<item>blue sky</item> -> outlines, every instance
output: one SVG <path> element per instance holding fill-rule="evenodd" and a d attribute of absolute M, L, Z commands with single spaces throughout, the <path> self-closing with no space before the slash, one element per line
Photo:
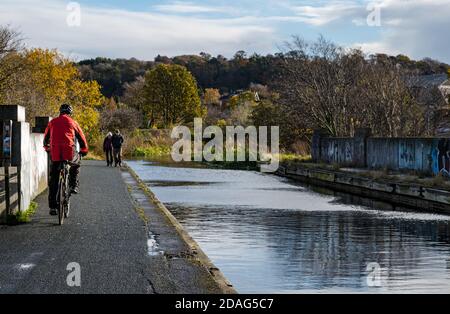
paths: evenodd
<path fill-rule="evenodd" d="M 204 51 L 214 55 L 221 54 L 229 57 L 239 50 L 261 54 L 277 52 L 280 46 L 293 35 L 298 35 L 308 40 L 313 40 L 321 34 L 327 38 L 347 47 L 359 47 L 368 53 L 379 52 L 394 54 L 403 53 L 418 59 L 430 57 L 450 62 L 450 44 L 447 33 L 450 28 L 450 0 L 317 0 L 313 1 L 289 0 L 241 0 L 237 1 L 211 0 L 132 0 L 128 1 L 110 0 L 78 0 L 80 11 L 80 26 L 67 25 L 67 16 L 73 12 L 67 6 L 71 1 L 55 0 L 1 0 L 0 5 L 0 24 L 8 24 L 22 31 L 28 45 L 58 49 L 75 59 L 89 58 L 99 56 L 147 59 L 151 60 L 158 54 L 173 56 L 181 54 L 190 54 Z M 379 16 L 380 26 L 373 25 Z"/>

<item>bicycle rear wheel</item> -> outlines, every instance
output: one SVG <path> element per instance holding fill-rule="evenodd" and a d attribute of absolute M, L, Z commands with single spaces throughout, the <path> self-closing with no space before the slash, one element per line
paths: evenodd
<path fill-rule="evenodd" d="M 70 213 L 70 193 L 68 193 L 65 204 L 64 209 L 64 218 L 68 218 Z"/>
<path fill-rule="evenodd" d="M 60 175 L 60 176 L 58 188 L 58 200 L 59 204 L 58 209 L 58 219 L 59 225 L 63 225 L 64 219 L 65 213 L 64 215 L 65 209 L 64 211 L 65 203 L 66 188 L 65 185 L 65 179 L 63 174 Z"/>

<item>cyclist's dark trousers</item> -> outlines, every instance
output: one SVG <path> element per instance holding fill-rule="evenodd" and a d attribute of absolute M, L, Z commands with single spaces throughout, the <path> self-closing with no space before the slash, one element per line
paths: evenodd
<path fill-rule="evenodd" d="M 122 163 L 122 148 L 113 148 L 113 150 L 115 166 L 120 165 L 121 167 Z"/>
<path fill-rule="evenodd" d="M 105 151 L 107 163 L 108 166 L 113 165 L 113 150 L 111 149 Z"/>
<path fill-rule="evenodd" d="M 49 206 L 51 209 L 55 209 L 59 206 L 57 198 L 58 187 L 60 170 L 61 164 L 63 162 L 52 162 L 50 170 L 49 195 Z M 69 182 L 70 188 L 78 187 L 79 181 L 79 173 L 81 162 L 80 158 L 77 153 L 71 163 L 69 177 Z"/>

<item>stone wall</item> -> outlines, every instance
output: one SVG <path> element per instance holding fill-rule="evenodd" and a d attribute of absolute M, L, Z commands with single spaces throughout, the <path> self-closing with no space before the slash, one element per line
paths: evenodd
<path fill-rule="evenodd" d="M 380 179 L 373 179 L 361 176 L 356 173 L 319 169 L 303 166 L 300 164 L 293 164 L 280 167 L 277 173 L 279 175 L 312 184 L 326 187 L 335 190 L 374 199 L 386 201 L 394 205 L 393 210 L 397 210 L 397 206 L 402 206 L 426 212 L 442 214 L 450 214 L 450 191 L 435 189 L 415 184 L 387 181 Z"/>

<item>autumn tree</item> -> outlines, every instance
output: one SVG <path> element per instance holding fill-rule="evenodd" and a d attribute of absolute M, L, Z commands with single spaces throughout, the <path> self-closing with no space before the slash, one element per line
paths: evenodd
<path fill-rule="evenodd" d="M 83 128 L 89 138 L 93 138 L 96 134 L 98 127 L 98 109 L 101 105 L 103 100 L 99 84 L 95 81 L 81 81 L 79 72 L 72 62 L 63 56 L 55 50 L 35 49 L 31 49 L 22 51 L 14 55 L 15 62 L 20 63 L 22 67 L 21 71 L 17 71 L 11 75 L 8 81 L 9 87 L 3 94 L 3 102 L 13 104 L 21 105 L 25 107 L 27 111 L 27 120 L 32 123 L 35 116 L 54 116 L 58 114 L 58 109 L 62 103 L 69 103 L 74 107 L 75 113 L 75 117 Z"/>
<path fill-rule="evenodd" d="M 203 117 L 207 111 L 202 107 L 196 81 L 189 71 L 184 66 L 160 64 L 145 75 L 145 99 L 144 114 L 155 124 L 164 127 L 169 127 L 176 124 L 192 122 L 195 117 Z"/>
<path fill-rule="evenodd" d="M 220 97 L 221 99 L 220 91 L 217 89 L 209 88 L 205 89 L 205 90 L 203 98 L 204 98 L 204 104 L 207 105 L 219 105 L 220 103 Z"/>
<path fill-rule="evenodd" d="M 250 116 L 253 109 L 257 104 L 256 100 L 256 96 L 254 92 L 250 91 L 246 91 L 234 96 L 232 96 L 228 104 L 228 108 L 230 112 L 229 122 L 234 125 L 240 125 L 247 126 L 250 122 Z"/>
<path fill-rule="evenodd" d="M 68 84 L 76 78 L 77 71 L 71 62 L 55 51 L 38 49 L 26 50 L 17 55 L 17 61 L 23 65 L 23 70 L 13 74 L 10 83 L 11 88 L 5 93 L 5 102 L 23 105 L 27 110 L 27 118 L 30 122 L 36 115 L 48 115 L 53 116 L 59 107 L 67 98 Z"/>
<path fill-rule="evenodd" d="M 100 118 L 99 109 L 103 102 L 103 96 L 100 90 L 100 85 L 95 81 L 89 81 L 85 82 L 80 80 L 77 78 L 70 82 L 67 93 L 67 101 L 75 108 L 74 117 L 79 123 L 86 134 L 88 141 L 96 138 L 99 134 L 99 116 Z"/>
<path fill-rule="evenodd" d="M 256 99 L 256 95 L 254 92 L 250 91 L 246 91 L 232 96 L 229 101 L 228 106 L 232 109 L 242 106 L 243 106 L 249 103 L 255 103 Z"/>

